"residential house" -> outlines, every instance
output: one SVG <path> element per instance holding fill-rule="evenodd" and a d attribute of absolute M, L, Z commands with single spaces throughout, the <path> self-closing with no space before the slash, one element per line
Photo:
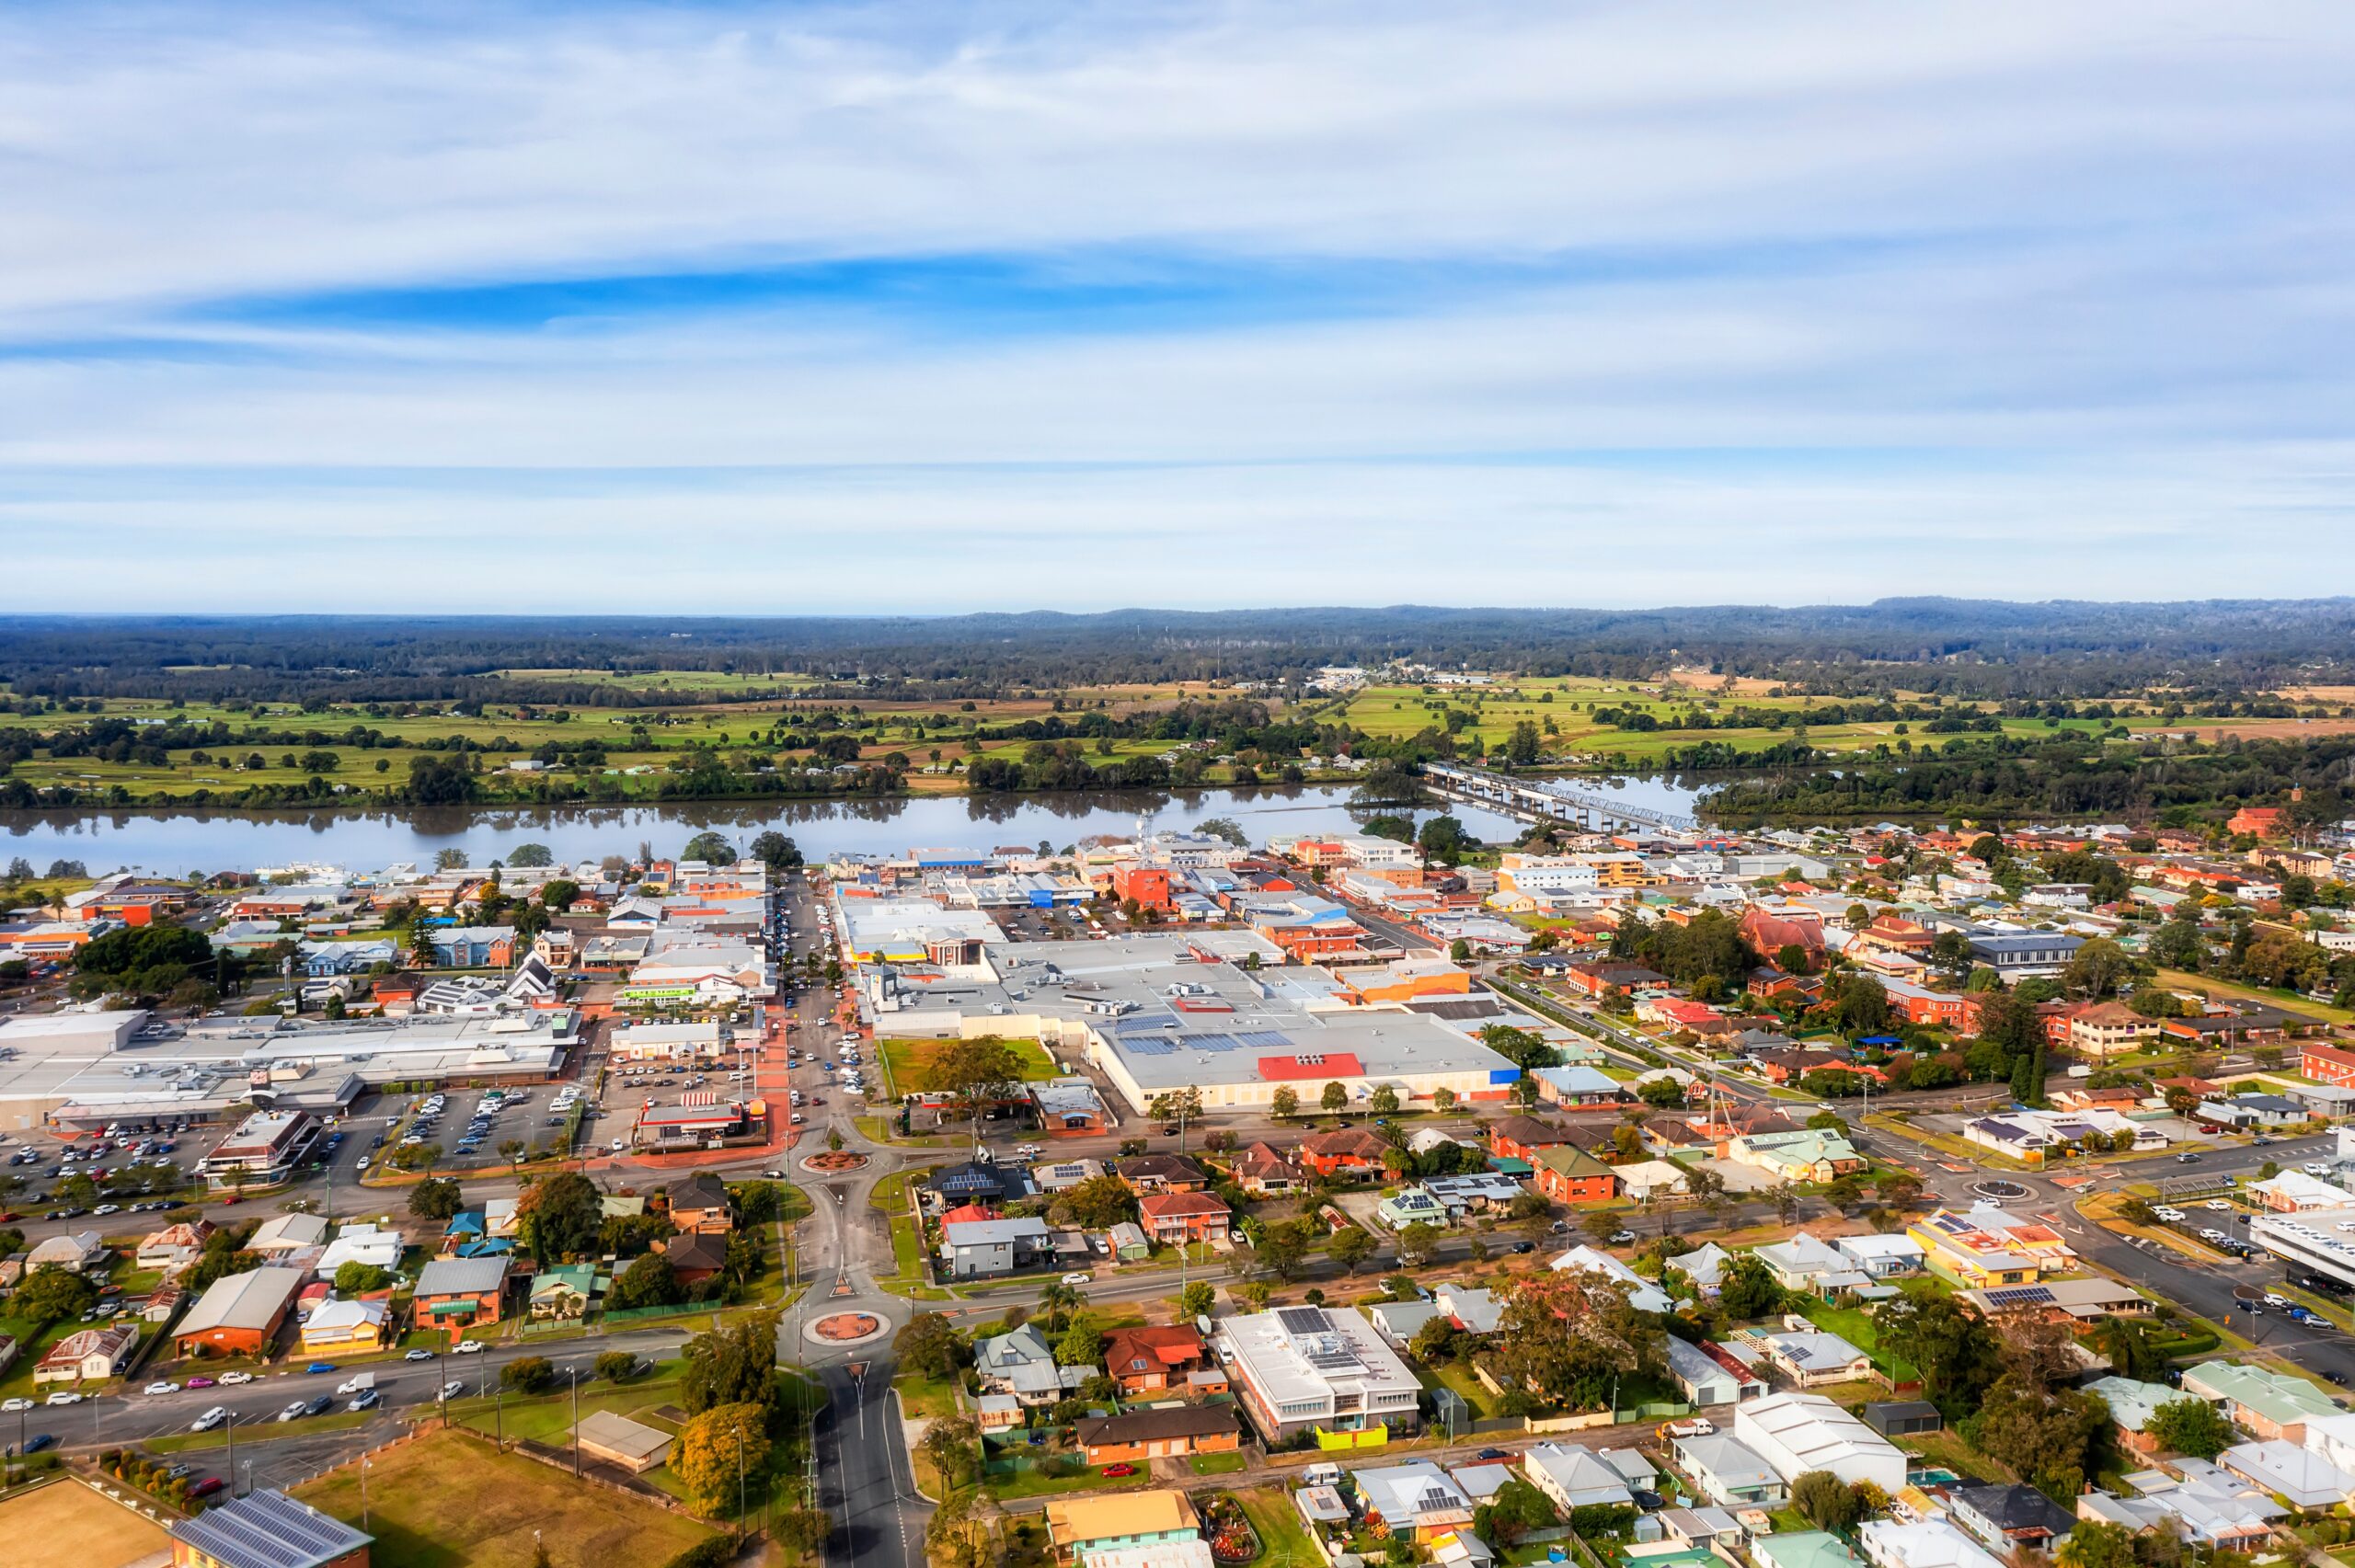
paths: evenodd
<path fill-rule="evenodd" d="M 1664 1342 L 1671 1376 L 1689 1402 L 1697 1408 L 1729 1404 L 1763 1393 L 1767 1386 L 1731 1357 L 1712 1355 L 1706 1345 L 1697 1345 L 1671 1335 Z"/>
<path fill-rule="evenodd" d="M 34 1367 L 31 1379 L 37 1388 L 48 1384 L 102 1380 L 123 1374 L 140 1340 L 136 1324 L 123 1322 L 76 1331 L 59 1339 Z"/>
<path fill-rule="evenodd" d="M 1864 1379 L 1873 1375 L 1869 1356 L 1836 1333 L 1821 1331 L 1772 1333 L 1759 1337 L 1769 1362 L 1797 1387 L 1804 1389 Z"/>
<path fill-rule="evenodd" d="M 316 1307 L 301 1325 L 300 1335 L 304 1352 L 314 1356 L 369 1353 L 386 1347 L 392 1337 L 392 1308 L 387 1299 L 339 1299 L 327 1300 Z"/>
<path fill-rule="evenodd" d="M 672 1434 L 611 1411 L 597 1411 L 580 1419 L 574 1430 L 575 1440 L 582 1456 L 625 1470 L 635 1476 L 659 1467 L 666 1461 L 675 1440 Z"/>
<path fill-rule="evenodd" d="M 1584 1447 L 1547 1441 L 1534 1445 L 1522 1454 L 1522 1467 L 1528 1480 L 1567 1517 L 1573 1509 L 1589 1506 L 1631 1506 L 1635 1499 L 1624 1477 Z"/>
<path fill-rule="evenodd" d="M 665 1239 L 654 1244 L 682 1285 L 697 1285 L 724 1272 L 727 1263 L 727 1237 L 711 1232 L 691 1232 Z"/>
<path fill-rule="evenodd" d="M 44 1267 L 56 1267 L 70 1273 L 81 1273 L 103 1264 L 110 1254 L 98 1231 L 85 1230 L 78 1232 L 61 1233 L 36 1243 L 28 1253 L 25 1266 L 28 1274 Z"/>
<path fill-rule="evenodd" d="M 1210 1357 L 1204 1343 L 1193 1328 L 1182 1325 L 1121 1328 L 1109 1332 L 1105 1338 L 1104 1367 L 1125 1398 L 1158 1391 L 1182 1385 L 1185 1374 L 1209 1365 Z"/>
<path fill-rule="evenodd" d="M 1050 1540 L 1058 1563 L 1074 1564 L 1097 1554 L 1137 1548 L 1180 1544 L 1200 1540 L 1200 1518 L 1186 1494 L 1164 1488 L 1091 1496 L 1078 1495 L 1051 1499 L 1045 1511 Z"/>
<path fill-rule="evenodd" d="M 1777 1283 L 1786 1289 L 1821 1293 L 1854 1288 L 1867 1278 L 1848 1253 L 1802 1230 L 1783 1242 L 1754 1247 L 1753 1255 L 1766 1266 Z"/>
<path fill-rule="evenodd" d="M 578 1319 L 586 1315 L 597 1288 L 596 1268 L 593 1264 L 555 1265 L 532 1277 L 526 1297 L 530 1317 L 539 1321 Z"/>
<path fill-rule="evenodd" d="M 2034 1487 L 2017 1483 L 1952 1487 L 1947 1494 L 1953 1519 L 1984 1544 L 1998 1551 L 2015 1551 L 2024 1548 L 2049 1552 L 2059 1539 L 2070 1532 L 2074 1518 Z"/>
<path fill-rule="evenodd" d="M 1766 1459 L 1732 1436 L 1710 1435 L 1675 1438 L 1673 1448 L 1677 1466 L 1703 1496 L 1724 1507 L 1775 1506 L 1786 1498 L 1788 1490 L 1782 1477 Z"/>
<path fill-rule="evenodd" d="M 1113 1172 L 1139 1196 L 1171 1193 L 1202 1193 L 1212 1185 L 1208 1173 L 1191 1158 L 1174 1154 L 1150 1154 L 1120 1160 L 1112 1167 Z"/>
<path fill-rule="evenodd" d="M 2003 1568 L 2003 1562 L 1946 1517 L 1935 1517 L 1908 1521 L 1893 1517 L 1868 1520 L 1860 1527 L 1859 1537 L 1867 1561 L 1876 1568 Z"/>
<path fill-rule="evenodd" d="M 1924 1250 L 1922 1244 L 1909 1235 L 1899 1233 L 1863 1233 L 1832 1238 L 1832 1245 L 1844 1254 L 1857 1271 L 1877 1281 L 1917 1274 L 1923 1271 Z"/>
<path fill-rule="evenodd" d="M 1867 1169 L 1867 1162 L 1842 1133 L 1805 1128 L 1793 1131 L 1740 1135 L 1729 1140 L 1729 1157 L 1738 1163 L 1763 1170 L 1779 1181 L 1797 1183 L 1821 1183 Z"/>
<path fill-rule="evenodd" d="M 733 1229 L 734 1222 L 729 1196 L 725 1184 L 714 1175 L 699 1172 L 667 1185 L 663 1194 L 672 1225 L 680 1231 L 723 1234 Z"/>
<path fill-rule="evenodd" d="M 2273 1534 L 2273 1521 L 2287 1516 L 2289 1510 L 2263 1491 L 2206 1461 L 2180 1458 L 2173 1462 L 2181 1478 L 2155 1469 L 2133 1472 L 2123 1478 L 2126 1490 L 2116 1495 L 2097 1492 L 2077 1498 L 2077 1517 L 2118 1526 L 2139 1535 L 2158 1531 L 2196 1544 L 2249 1552 L 2264 1545 Z"/>
<path fill-rule="evenodd" d="M 1011 1396 L 1025 1406 L 1047 1406 L 1058 1402 L 1097 1374 L 1094 1367 L 1058 1367 L 1044 1332 L 1033 1322 L 1004 1334 L 979 1341 L 975 1345 L 975 1372 L 983 1392 Z"/>
<path fill-rule="evenodd" d="M 1568 1204 L 1605 1203 L 1617 1195 L 1618 1180 L 1613 1170 L 1584 1151 L 1564 1142 L 1536 1150 L 1532 1156 L 1533 1172 L 1532 1184 L 1535 1190 L 1552 1200 Z"/>
<path fill-rule="evenodd" d="M 1488 1129 L 1489 1149 L 1493 1158 L 1516 1159 L 1534 1163 L 1538 1152 L 1544 1149 L 1570 1146 L 1572 1140 L 1568 1129 L 1561 1125 L 1522 1115 L 1508 1116 L 1490 1123 Z"/>
<path fill-rule="evenodd" d="M 1673 1306 L 1667 1294 L 1653 1283 L 1636 1274 L 1629 1266 L 1613 1254 L 1582 1243 L 1557 1256 L 1549 1265 L 1554 1272 L 1572 1272 L 1601 1276 L 1625 1287 L 1630 1305 L 1639 1311 L 1668 1312 Z"/>
<path fill-rule="evenodd" d="M 290 1253 L 325 1245 L 330 1224 L 325 1216 L 304 1213 L 290 1213 L 274 1216 L 263 1222 L 244 1248 L 269 1257 L 275 1253 Z"/>
<path fill-rule="evenodd" d="M 1232 1212 L 1223 1201 L 1206 1192 L 1162 1192 L 1143 1196 L 1139 1200 L 1140 1225 L 1155 1242 L 1165 1244 L 1223 1241 L 1228 1235 Z"/>
<path fill-rule="evenodd" d="M 1305 1187 L 1306 1180 L 1300 1169 L 1269 1144 L 1260 1140 L 1248 1145 L 1234 1157 L 1229 1167 L 1240 1189 L 1254 1196 L 1285 1196 Z"/>
<path fill-rule="evenodd" d="M 501 1321 L 510 1265 L 508 1256 L 498 1254 L 468 1258 L 437 1258 L 427 1263 L 418 1280 L 413 1298 L 416 1321 L 420 1327 L 445 1328 L 454 1334 L 470 1326 L 492 1324 Z"/>
<path fill-rule="evenodd" d="M 1422 1223 L 1442 1227 L 1451 1223 L 1452 1216 L 1446 1205 L 1420 1185 L 1406 1187 L 1377 1204 L 1377 1214 L 1384 1225 L 1395 1230 L 1402 1230 L 1410 1224 Z"/>
<path fill-rule="evenodd" d="M 2355 1477 L 2316 1452 L 2290 1440 L 2276 1438 L 2230 1447 L 2217 1456 L 2216 1463 L 2224 1471 L 2304 1511 L 2332 1510 L 2355 1492 Z"/>
<path fill-rule="evenodd" d="M 261 1355 L 270 1347 L 305 1278 L 304 1269 L 265 1266 L 215 1280 L 178 1325 L 173 1336 L 182 1354 Z"/>
<path fill-rule="evenodd" d="M 2072 1010 L 2067 1016 L 2065 1043 L 2081 1057 L 2095 1060 L 2132 1054 L 2158 1037 L 2159 1021 L 2141 1015 L 2120 1002 L 2108 1001 L 2089 1004 Z"/>
<path fill-rule="evenodd" d="M 2163 1445 L 2146 1430 L 2150 1419 L 2161 1406 L 2179 1400 L 2198 1398 L 2168 1384 L 2148 1382 L 2113 1375 L 2101 1377 L 2085 1385 L 2085 1391 L 2103 1399 L 2116 1429 L 2116 1440 L 2124 1451 L 2147 1458 L 2163 1450 Z"/>
<path fill-rule="evenodd" d="M 2308 1420 L 2332 1415 L 2337 1408 L 2316 1385 L 2269 1367 L 2216 1360 L 2195 1365 L 2183 1372 L 2181 1386 L 2185 1392 L 2208 1400 L 2234 1423 L 2260 1439 L 2285 1439 L 2293 1443 L 2303 1442 Z"/>
<path fill-rule="evenodd" d="M 138 1267 L 175 1273 L 193 1263 L 201 1255 L 207 1240 L 218 1230 L 210 1220 L 201 1219 L 175 1224 L 149 1233 L 140 1243 L 134 1255 Z"/>
<path fill-rule="evenodd" d="M 1427 1546 L 1442 1536 L 1453 1534 L 1471 1525 L 1473 1511 L 1471 1501 L 1450 1475 L 1431 1460 L 1419 1459 L 1397 1464 L 1360 1469 L 1351 1476 L 1368 1519 L 1386 1526 L 1390 1533 Z"/>
<path fill-rule="evenodd" d="M 1179 1459 L 1204 1453 L 1234 1452 L 1241 1447 L 1241 1431 L 1232 1404 L 1211 1403 L 1150 1407 L 1115 1415 L 1085 1419 L 1077 1424 L 1074 1437 L 1089 1467 L 1122 1462 L 1143 1465 L 1157 1458 Z"/>
<path fill-rule="evenodd" d="M 1627 1085 L 1588 1065 L 1539 1069 L 1534 1074 L 1542 1099 L 1567 1107 L 1614 1107 L 1631 1104 L 1636 1099 Z"/>
<path fill-rule="evenodd" d="M 1759 1537 L 1750 1543 L 1750 1552 L 1758 1568 L 1855 1568 L 1856 1560 L 1839 1538 L 1826 1531 L 1786 1531 Z"/>
<path fill-rule="evenodd" d="M 2149 1317 L 2155 1311 L 2154 1302 L 2128 1285 L 2103 1276 L 2079 1278 L 2042 1278 L 2033 1285 L 1969 1289 L 1959 1294 L 1993 1320 L 2016 1313 L 2030 1313 L 2049 1321 L 2085 1323 L 2108 1316 Z"/>
<path fill-rule="evenodd" d="M 1380 1137 L 1362 1127 L 1350 1127 L 1312 1135 L 1303 1140 L 1298 1150 L 1299 1163 L 1318 1175 L 1380 1173 L 1396 1157 L 1395 1151 Z"/>
<path fill-rule="evenodd" d="M 1051 1232 L 1043 1220 L 1034 1217 L 943 1225 L 940 1255 L 948 1277 L 962 1279 L 1011 1274 L 1051 1261 L 1053 1254 Z"/>

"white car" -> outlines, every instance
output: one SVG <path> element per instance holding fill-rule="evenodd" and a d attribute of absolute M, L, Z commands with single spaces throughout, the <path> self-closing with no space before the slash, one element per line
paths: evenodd
<path fill-rule="evenodd" d="M 2187 1218 L 2184 1210 L 2170 1207 L 2159 1207 L 2153 1211 L 2162 1219 L 2170 1222 L 2179 1222 Z"/>
<path fill-rule="evenodd" d="M 2289 1299 L 2276 1293 L 2269 1293 L 2263 1298 L 2266 1305 L 2280 1308 L 2285 1308 L 2291 1305 Z"/>
<path fill-rule="evenodd" d="M 215 1406 L 207 1411 L 191 1424 L 190 1430 L 196 1432 L 210 1431 L 221 1425 L 227 1418 L 228 1413 L 224 1407 Z"/>
<path fill-rule="evenodd" d="M 29 1398 L 16 1397 L 0 1402 L 0 1412 L 14 1413 L 35 1409 L 35 1402 Z"/>
<path fill-rule="evenodd" d="M 2305 1162 L 2302 1168 L 2306 1173 L 2320 1177 L 2326 1177 L 2332 1173 L 2332 1167 L 2326 1162 L 2315 1161 Z"/>
<path fill-rule="evenodd" d="M 281 1411 L 274 1419 L 281 1423 L 290 1422 L 303 1417 L 308 1407 L 308 1402 L 299 1400 L 293 1402 Z"/>
<path fill-rule="evenodd" d="M 461 1397 L 465 1391 L 465 1385 L 460 1380 L 452 1380 L 442 1387 L 439 1397 L 442 1401 Z"/>
<path fill-rule="evenodd" d="M 1670 1424 L 1665 1430 L 1671 1437 L 1687 1437 L 1714 1435 L 1717 1430 L 1714 1423 L 1705 1418 L 1695 1418 Z"/>
<path fill-rule="evenodd" d="M 86 1396 L 80 1392 L 67 1391 L 59 1391 L 51 1393 L 43 1402 L 50 1406 L 64 1406 L 77 1404 L 84 1402 Z"/>
<path fill-rule="evenodd" d="M 240 1385 L 249 1383 L 255 1380 L 253 1374 L 242 1371 L 230 1371 L 222 1373 L 216 1380 L 222 1385 Z"/>
<path fill-rule="evenodd" d="M 178 1384 L 171 1381 L 160 1380 L 147 1385 L 144 1390 L 145 1394 L 150 1395 L 170 1394 L 178 1391 Z"/>
<path fill-rule="evenodd" d="M 483 1341 L 462 1341 L 453 1347 L 452 1354 L 460 1355 L 477 1354 L 482 1352 L 485 1347 Z"/>
<path fill-rule="evenodd" d="M 2202 1207 L 2211 1211 L 2230 1211 L 2233 1206 L 2227 1200 L 2214 1199 L 2206 1202 Z"/>
<path fill-rule="evenodd" d="M 1066 1274 L 1062 1276 L 1061 1283 L 1066 1286 L 1079 1286 L 1092 1283 L 1092 1275 L 1088 1273 L 1075 1272 Z"/>

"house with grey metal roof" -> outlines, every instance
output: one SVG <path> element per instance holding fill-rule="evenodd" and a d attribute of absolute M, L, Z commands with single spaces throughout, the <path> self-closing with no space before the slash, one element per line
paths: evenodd
<path fill-rule="evenodd" d="M 1052 1236 L 1045 1221 L 1033 1216 L 1017 1219 L 962 1221 L 943 1225 L 940 1256 L 950 1277 L 970 1278 L 1008 1274 L 1053 1261 Z"/>
<path fill-rule="evenodd" d="M 1705 1497 L 1727 1507 L 1778 1505 L 1786 1495 L 1786 1487 L 1775 1467 L 1758 1453 L 1733 1437 L 1715 1435 L 1676 1438 L 1674 1448 L 1678 1466 Z"/>

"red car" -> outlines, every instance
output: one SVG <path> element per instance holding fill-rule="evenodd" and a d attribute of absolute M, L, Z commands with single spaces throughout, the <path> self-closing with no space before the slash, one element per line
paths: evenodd
<path fill-rule="evenodd" d="M 190 1494 L 194 1497 L 208 1497 L 222 1490 L 225 1484 L 223 1478 L 215 1476 L 207 1478 L 191 1487 Z"/>
<path fill-rule="evenodd" d="M 1106 1466 L 1100 1471 L 1101 1475 L 1107 1478 L 1120 1478 L 1132 1476 L 1139 1472 L 1134 1465 L 1123 1462 Z"/>
<path fill-rule="evenodd" d="M 216 1387 L 216 1380 L 211 1378 L 199 1375 L 189 1379 L 184 1386 L 190 1390 Z"/>

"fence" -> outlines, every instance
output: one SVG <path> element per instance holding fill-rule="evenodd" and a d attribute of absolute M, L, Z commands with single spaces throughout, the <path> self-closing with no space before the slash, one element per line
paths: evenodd
<path fill-rule="evenodd" d="M 644 1322 L 653 1319 L 708 1314 L 716 1310 L 711 1302 L 668 1305 L 603 1311 L 599 1322 L 609 1330 L 618 1324 L 627 1324 Z"/>

